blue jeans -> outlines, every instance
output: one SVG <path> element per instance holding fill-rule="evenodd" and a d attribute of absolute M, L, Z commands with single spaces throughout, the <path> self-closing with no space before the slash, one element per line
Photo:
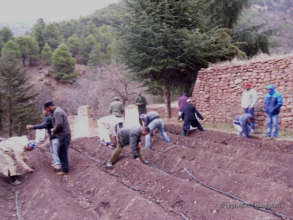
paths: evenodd
<path fill-rule="evenodd" d="M 56 165 L 61 165 L 60 159 L 58 155 L 58 151 L 60 144 L 59 139 L 55 138 L 56 139 L 52 139 L 50 142 L 50 149 L 55 166 Z"/>
<path fill-rule="evenodd" d="M 271 115 L 273 116 L 267 115 L 267 131 L 266 135 L 267 137 L 271 137 L 272 131 L 274 127 L 274 131 L 273 135 L 274 137 L 278 137 L 279 121 L 279 114 L 275 115 Z"/>
<path fill-rule="evenodd" d="M 253 117 L 255 114 L 255 108 L 252 108 L 251 110 L 248 108 L 244 108 L 244 113 L 250 113 Z M 255 122 L 252 122 L 251 125 L 251 127 L 254 131 L 255 127 Z"/>
<path fill-rule="evenodd" d="M 145 138 L 145 147 L 150 149 L 151 147 L 151 136 L 154 130 L 154 129 L 158 129 L 160 132 L 165 142 L 170 143 L 170 140 L 166 133 L 164 124 L 162 119 L 159 118 L 154 120 L 147 126 L 150 128 L 150 132 Z"/>

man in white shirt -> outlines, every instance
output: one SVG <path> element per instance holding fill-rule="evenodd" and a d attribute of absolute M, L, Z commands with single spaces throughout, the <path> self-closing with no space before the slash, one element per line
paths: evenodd
<path fill-rule="evenodd" d="M 255 106 L 257 102 L 257 94 L 256 90 L 252 88 L 252 84 L 250 83 L 246 83 L 245 85 L 245 89 L 242 94 L 241 107 L 243 108 L 244 112 L 245 113 L 249 113 L 253 116 L 254 116 L 255 108 Z M 253 122 L 251 125 L 252 131 L 254 131 L 255 127 L 255 123 Z"/>

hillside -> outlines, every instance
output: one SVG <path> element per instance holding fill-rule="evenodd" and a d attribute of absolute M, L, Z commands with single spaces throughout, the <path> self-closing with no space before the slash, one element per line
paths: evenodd
<path fill-rule="evenodd" d="M 272 45 L 271 52 L 280 54 L 292 52 L 293 48 L 292 35 L 293 37 L 293 19 L 292 21 L 293 13 L 293 1 L 289 0 L 252 0 L 252 6 L 244 12 L 238 26 L 240 29 L 255 25 L 259 25 L 262 26 L 261 30 L 271 34 L 272 37 L 271 40 Z"/>

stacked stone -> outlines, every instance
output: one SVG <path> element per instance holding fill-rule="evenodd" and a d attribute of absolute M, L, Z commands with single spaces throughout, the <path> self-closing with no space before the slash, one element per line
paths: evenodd
<path fill-rule="evenodd" d="M 204 115 L 206 121 L 214 123 L 231 123 L 237 114 L 242 114 L 241 103 L 241 97 L 243 90 L 244 83 L 250 82 L 256 90 L 259 98 L 256 108 L 256 121 L 258 128 L 265 127 L 265 123 L 266 115 L 264 109 L 264 97 L 266 93 L 266 86 L 270 84 L 275 85 L 277 90 L 283 95 L 284 104 L 281 110 L 280 119 L 280 128 L 284 130 L 292 129 L 293 123 L 293 56 L 281 59 L 276 59 L 264 61 L 253 62 L 248 64 L 229 66 L 217 66 L 206 69 L 202 69 L 198 74 L 198 78 L 194 89 L 192 101 L 200 112 Z"/>

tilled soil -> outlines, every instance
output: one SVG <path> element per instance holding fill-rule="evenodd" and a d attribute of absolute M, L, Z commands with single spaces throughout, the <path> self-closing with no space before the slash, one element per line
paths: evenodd
<path fill-rule="evenodd" d="M 199 132 L 195 131 L 186 137 L 180 136 L 180 127 L 173 125 L 168 125 L 168 134 L 172 141 L 172 145 L 165 143 L 158 133 L 153 137 L 152 150 L 142 149 L 143 156 L 150 163 L 146 166 L 139 161 L 132 159 L 129 147 L 124 148 L 120 160 L 115 164 L 113 169 L 106 169 L 102 164 L 111 156 L 112 150 L 100 144 L 96 138 L 84 138 L 73 141 L 70 152 L 70 160 L 71 170 L 70 175 L 63 177 L 57 176 L 50 166 L 50 154 L 46 148 L 42 147 L 30 154 L 30 159 L 37 172 L 25 177 L 22 185 L 14 188 L 19 194 L 19 204 L 22 220 L 40 219 L 64 220 L 71 219 L 100 219 L 104 220 L 113 219 L 149 220 L 153 219 L 216 220 L 269 220 L 282 219 L 272 214 L 266 213 L 244 205 L 240 202 L 224 195 L 219 192 L 226 192 L 250 203 L 262 206 L 268 211 L 272 209 L 287 216 L 293 216 L 293 173 L 291 168 L 293 163 L 293 142 L 266 140 L 258 138 L 246 139 L 239 138 L 232 134 L 228 134 L 212 131 Z M 4 214 L 2 219 L 16 219 L 13 194 L 8 184 L 3 183 L 0 189 L 0 212 Z M 214 190 L 203 187 L 204 183 L 216 188 L 218 192 Z M 204 181 L 200 185 L 196 180 Z M 6 201 L 2 197 L 11 198 Z M 5 204 L 10 208 L 4 209 Z"/>

